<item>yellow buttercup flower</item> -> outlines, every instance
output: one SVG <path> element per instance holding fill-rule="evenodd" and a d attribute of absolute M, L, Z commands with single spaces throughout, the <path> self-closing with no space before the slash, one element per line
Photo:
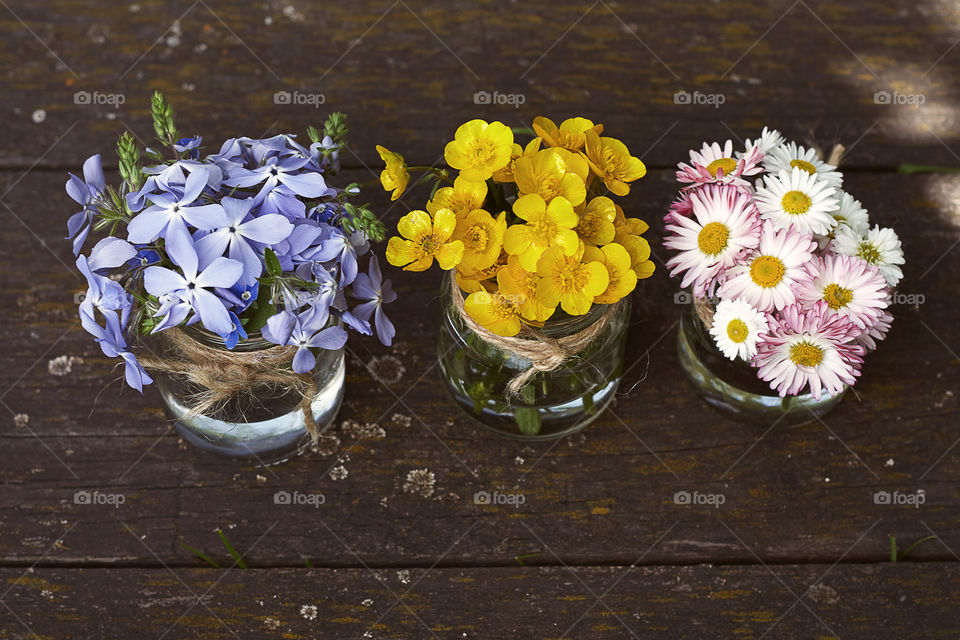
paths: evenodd
<path fill-rule="evenodd" d="M 615 236 L 616 230 L 614 223 L 616 216 L 616 206 L 610 198 L 600 196 L 591 199 L 579 216 L 579 220 L 576 230 L 579 236 L 584 242 L 595 245 L 604 245 L 613 241 Z"/>
<path fill-rule="evenodd" d="M 602 304 L 610 304 L 619 300 L 633 291 L 637 284 L 638 279 L 637 275 L 632 269 L 632 260 L 630 255 L 624 247 L 617 243 L 610 243 L 601 248 L 593 247 L 586 247 L 583 260 L 601 262 L 606 267 L 609 277 L 609 282 L 605 291 L 595 297 L 594 302 Z"/>
<path fill-rule="evenodd" d="M 603 124 L 596 124 L 585 118 L 577 117 L 564 120 L 559 127 L 550 119 L 541 116 L 534 119 L 533 124 L 533 129 L 544 141 L 549 147 L 561 147 L 575 152 L 582 150 L 585 144 L 585 135 L 586 130 L 592 130 L 599 135 L 603 130 Z"/>
<path fill-rule="evenodd" d="M 461 264 L 457 266 L 456 275 L 456 281 L 462 290 L 471 293 L 479 291 L 492 291 L 496 290 L 496 284 L 495 279 L 507 263 L 508 258 L 508 254 L 502 250 L 494 264 L 482 270 L 474 270 Z"/>
<path fill-rule="evenodd" d="M 449 209 L 453 211 L 459 220 L 474 210 L 482 208 L 487 195 L 487 183 L 482 181 L 471 181 L 459 176 L 455 179 L 453 187 L 443 187 L 437 190 L 426 206 L 428 212 L 433 215 L 440 209 Z"/>
<path fill-rule="evenodd" d="M 636 218 L 625 218 L 622 223 L 616 226 L 616 231 L 614 241 L 619 242 L 625 237 L 629 235 L 634 235 L 638 236 L 645 232 L 650 227 L 647 223 L 640 219 Z"/>
<path fill-rule="evenodd" d="M 574 228 L 579 220 L 570 203 L 562 195 L 555 198 L 548 204 L 539 194 L 528 194 L 517 199 L 514 203 L 513 212 L 527 224 L 514 224 L 508 227 L 504 235 L 504 248 L 509 254 L 518 256 L 520 265 L 528 271 L 537 271 L 537 262 L 545 251 L 555 245 L 560 248 L 565 255 L 573 255 L 577 250 L 580 242 Z"/>
<path fill-rule="evenodd" d="M 590 309 L 595 297 L 606 291 L 609 283 L 609 276 L 605 265 L 598 261 L 581 262 L 581 251 L 573 255 L 566 255 L 561 248 L 554 246 L 544 253 L 539 262 L 537 272 L 542 277 L 537 289 L 537 296 L 540 303 L 549 306 L 559 304 L 563 311 L 571 315 L 582 315 L 587 313 Z"/>
<path fill-rule="evenodd" d="M 448 209 L 440 209 L 433 218 L 425 211 L 415 210 L 403 216 L 397 224 L 397 229 L 402 237 L 390 237 L 385 254 L 389 263 L 394 266 L 403 266 L 406 271 L 423 271 L 429 268 L 435 258 L 443 270 L 450 270 L 459 263 L 464 253 L 464 244 L 458 240 L 450 240 L 456 226 L 456 215 Z"/>
<path fill-rule="evenodd" d="M 376 149 L 386 165 L 380 176 L 381 185 L 387 192 L 392 190 L 391 199 L 393 201 L 400 197 L 405 190 L 409 182 L 410 176 L 403 157 L 401 154 L 390 151 L 381 145 L 377 145 Z"/>
<path fill-rule="evenodd" d="M 502 211 L 495 220 L 486 210 L 476 209 L 459 219 L 452 238 L 461 241 L 464 246 L 464 252 L 460 264 L 467 269 L 478 271 L 488 268 L 496 262 L 503 245 L 503 236 L 507 227 L 506 213 Z"/>
<path fill-rule="evenodd" d="M 519 263 L 517 256 L 509 256 L 506 267 L 501 269 L 497 277 L 500 293 L 514 296 L 519 300 L 520 312 L 524 320 L 533 324 L 543 323 L 553 315 L 556 305 L 551 306 L 543 304 L 538 297 L 537 288 L 541 280 L 539 274 L 525 270 Z"/>
<path fill-rule="evenodd" d="M 447 164 L 461 172 L 461 176 L 468 180 L 485 181 L 496 171 L 503 168 L 510 162 L 513 145 L 513 134 L 510 128 L 499 122 L 488 123 L 478 118 L 463 124 L 457 129 L 454 140 L 447 144 L 444 153 Z"/>
<path fill-rule="evenodd" d="M 637 180 L 646 174 L 644 163 L 637 158 L 631 156 L 626 146 L 619 140 L 607 137 L 600 137 L 595 131 L 587 130 L 585 134 L 586 155 L 592 169 L 603 181 L 609 190 L 616 195 L 621 196 L 628 195 L 630 188 L 627 183 Z"/>
<path fill-rule="evenodd" d="M 644 279 L 650 277 L 653 273 L 655 269 L 654 263 L 649 259 L 651 254 L 650 246 L 647 240 L 637 235 L 629 234 L 615 241 L 624 247 L 630 256 L 631 260 L 631 268 L 636 274 L 639 279 Z"/>
<path fill-rule="evenodd" d="M 525 148 L 516 143 L 513 144 L 510 161 L 504 168 L 494 172 L 492 177 L 495 182 L 515 182 L 514 169 L 517 160 L 522 157 L 535 155 L 540 149 L 542 140 L 538 137 L 528 142 Z"/>
<path fill-rule="evenodd" d="M 574 206 L 578 206 L 585 200 L 586 194 L 585 181 L 589 174 L 589 167 L 582 157 L 564 149 L 547 148 L 530 155 L 525 154 L 516 160 L 513 166 L 513 174 L 520 195 L 534 193 L 538 194 L 547 202 L 558 196 L 564 197 Z"/>
<path fill-rule="evenodd" d="M 514 296 L 505 295 L 499 292 L 493 293 L 482 291 L 469 294 L 464 303 L 464 309 L 477 323 L 493 333 L 503 336 L 515 336 L 520 330 L 522 326 L 518 301 Z"/>

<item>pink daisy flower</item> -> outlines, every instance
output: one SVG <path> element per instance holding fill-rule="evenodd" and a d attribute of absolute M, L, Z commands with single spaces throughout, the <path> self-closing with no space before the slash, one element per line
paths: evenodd
<path fill-rule="evenodd" d="M 669 224 L 674 222 L 675 217 L 687 218 L 692 215 L 693 205 L 688 191 L 682 191 L 674 202 L 671 203 L 668 213 L 664 217 L 664 221 Z"/>
<path fill-rule="evenodd" d="M 868 328 L 855 339 L 855 343 L 864 347 L 867 352 L 875 351 L 878 342 L 884 340 L 892 324 L 894 317 L 889 311 L 884 310 L 878 321 L 873 325 Z"/>
<path fill-rule="evenodd" d="M 714 183 L 727 184 L 741 188 L 749 192 L 752 188 L 744 176 L 754 176 L 762 171 L 761 163 L 763 155 L 757 146 L 752 147 L 738 159 L 734 156 L 732 140 L 727 140 L 722 148 L 718 143 L 704 143 L 700 152 L 690 150 L 690 164 L 680 163 L 676 175 L 678 182 L 691 183 L 685 188 L 690 189 L 697 185 Z"/>
<path fill-rule="evenodd" d="M 760 219 L 752 200 L 748 195 L 731 186 L 706 185 L 689 193 L 692 217 L 674 215 L 666 226 L 667 236 L 663 242 L 664 246 L 678 252 L 666 264 L 673 276 L 684 272 L 681 288 L 692 285 L 694 295 L 702 297 L 711 293 L 721 272 L 732 265 L 743 252 L 758 247 L 760 236 Z"/>
<path fill-rule="evenodd" d="M 886 281 L 877 268 L 863 260 L 850 256 L 828 254 L 822 258 L 816 258 L 805 266 L 810 278 L 801 282 L 796 291 L 797 300 L 806 308 L 810 308 L 819 300 L 826 302 L 830 313 L 838 313 L 848 318 L 863 331 L 878 322 L 889 303 L 889 295 Z"/>
<path fill-rule="evenodd" d="M 725 272 L 725 279 L 719 293 L 722 298 L 743 298 L 760 311 L 767 312 L 782 309 L 795 302 L 797 284 L 810 277 L 805 270 L 806 263 L 810 261 L 817 246 L 810 235 L 801 233 L 793 229 L 777 228 L 770 220 L 762 222 L 759 244 L 756 249 L 748 252 Z"/>
<path fill-rule="evenodd" d="M 798 395 L 806 386 L 814 398 L 819 400 L 823 391 L 832 396 L 841 392 L 845 385 L 853 385 L 860 374 L 865 348 L 852 342 L 861 332 L 848 318 L 836 313 L 831 313 L 826 302 L 818 301 L 810 310 L 804 310 L 799 304 L 795 304 L 768 318 L 768 335 L 760 345 L 752 363 L 758 368 L 758 375 L 783 397 L 787 395 Z"/>

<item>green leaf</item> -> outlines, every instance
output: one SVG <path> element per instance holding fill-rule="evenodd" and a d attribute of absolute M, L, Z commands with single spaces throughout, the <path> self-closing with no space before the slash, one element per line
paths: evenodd
<path fill-rule="evenodd" d="M 584 409 L 586 414 L 591 416 L 596 413 L 596 409 L 592 392 L 588 392 L 582 396 L 582 400 L 584 405 Z"/>
<path fill-rule="evenodd" d="M 275 252 L 271 249 L 267 248 L 265 251 L 265 260 L 267 271 L 269 275 L 277 277 L 282 275 L 282 267 Z"/>
<path fill-rule="evenodd" d="M 180 546 L 191 552 L 194 555 L 202 561 L 203 561 L 215 568 L 220 568 L 220 565 L 202 552 L 190 546 L 180 542 Z"/>
<path fill-rule="evenodd" d="M 521 433 L 528 435 L 535 435 L 539 433 L 541 429 L 541 419 L 538 410 L 534 407 L 515 407 L 513 411 L 515 420 Z"/>
<path fill-rule="evenodd" d="M 242 569 L 246 569 L 247 567 L 241 556 L 234 548 L 228 540 L 222 530 L 217 530 L 218 534 L 227 550 L 234 560 L 236 565 Z"/>
<path fill-rule="evenodd" d="M 902 164 L 898 166 L 898 172 L 904 174 L 927 173 L 960 173 L 960 168 L 956 167 L 948 167 L 928 165 L 906 164 Z"/>
<path fill-rule="evenodd" d="M 264 326 L 269 318 L 277 313 L 277 309 L 270 301 L 270 288 L 261 284 L 257 300 L 252 304 L 244 314 L 244 318 L 248 322 L 244 325 L 247 333 L 258 331 Z"/>

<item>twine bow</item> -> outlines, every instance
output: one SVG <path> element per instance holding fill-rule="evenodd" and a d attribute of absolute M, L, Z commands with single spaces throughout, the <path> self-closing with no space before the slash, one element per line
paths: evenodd
<path fill-rule="evenodd" d="M 168 341 L 169 347 L 163 357 L 145 353 L 139 360 L 145 368 L 181 376 L 201 390 L 190 395 L 186 402 L 190 415 L 208 415 L 222 409 L 227 402 L 238 396 L 252 395 L 255 387 L 260 386 L 294 391 L 302 396 L 300 404 L 306 428 L 315 444 L 319 438 L 319 429 L 313 416 L 312 401 L 317 392 L 317 386 L 311 374 L 298 374 L 290 368 L 296 349 L 288 346 L 278 346 L 251 352 L 236 352 L 207 346 L 192 338 L 180 329 L 174 328 L 158 334 Z"/>
<path fill-rule="evenodd" d="M 622 303 L 618 302 L 610 305 L 598 320 L 578 333 L 556 339 L 526 325 L 521 330 L 520 335 L 513 337 L 500 336 L 488 330 L 471 318 L 464 308 L 464 299 L 460 288 L 455 282 L 451 282 L 451 299 L 462 320 L 481 340 L 517 357 L 531 361 L 529 367 L 519 373 L 508 382 L 506 389 L 508 396 L 518 396 L 523 388 L 536 373 L 554 371 L 579 353 L 598 337 L 608 324 Z"/>

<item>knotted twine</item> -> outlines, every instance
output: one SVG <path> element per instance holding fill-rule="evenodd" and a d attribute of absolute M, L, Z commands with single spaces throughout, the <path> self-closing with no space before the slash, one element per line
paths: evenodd
<path fill-rule="evenodd" d="M 252 397 L 257 386 L 294 392 L 301 396 L 300 407 L 303 413 L 306 428 L 314 443 L 319 439 L 319 430 L 313 415 L 312 401 L 317 392 L 317 386 L 311 374 L 298 374 L 290 368 L 297 348 L 288 346 L 278 346 L 250 352 L 229 351 L 204 345 L 179 328 L 172 328 L 157 335 L 169 343 L 163 358 L 149 353 L 138 358 L 145 368 L 181 376 L 201 390 L 184 399 L 190 416 L 213 414 L 220 410 L 232 399 L 245 396 Z"/>
<path fill-rule="evenodd" d="M 519 334 L 513 337 L 500 336 L 488 330 L 471 318 L 464 308 L 464 300 L 460 287 L 452 281 L 451 286 L 451 299 L 462 320 L 470 330 L 486 343 L 519 358 L 530 360 L 530 365 L 511 379 L 506 386 L 507 396 L 519 396 L 522 389 L 537 372 L 550 372 L 559 368 L 589 345 L 603 332 L 618 309 L 622 302 L 610 304 L 604 313 L 594 323 L 577 333 L 556 339 L 527 325 L 523 325 Z"/>
<path fill-rule="evenodd" d="M 714 307 L 707 299 L 694 297 L 694 307 L 697 314 L 707 330 L 712 328 L 715 311 Z M 843 154 L 846 150 L 844 146 L 838 143 L 834 145 L 828 158 L 827 163 L 837 167 Z M 817 155 L 822 157 L 818 149 Z"/>

